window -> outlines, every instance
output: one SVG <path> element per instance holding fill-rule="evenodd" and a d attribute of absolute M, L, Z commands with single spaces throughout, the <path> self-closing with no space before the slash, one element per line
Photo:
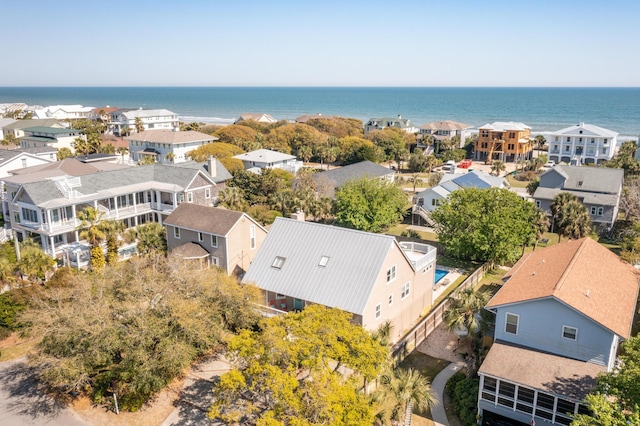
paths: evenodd
<path fill-rule="evenodd" d="M 570 142 L 571 140 L 570 136 L 569 138 L 568 136 L 566 139 L 566 142 Z"/>
<path fill-rule="evenodd" d="M 514 138 L 516 137 L 516 133 L 514 132 L 510 132 L 509 134 L 509 138 L 513 139 Z"/>
<path fill-rule="evenodd" d="M 27 160 L 28 159 L 24 158 L 22 160 L 22 168 L 26 168 L 27 166 Z"/>
<path fill-rule="evenodd" d="M 202 232 L 198 232 L 198 241 L 201 242 L 203 241 L 203 234 Z"/>
<path fill-rule="evenodd" d="M 218 247 L 218 243 L 217 236 L 215 235 L 211 235 L 211 246 L 214 247 Z"/>
<path fill-rule="evenodd" d="M 592 206 L 590 210 L 590 214 L 592 215 L 596 215 L 597 211 L 597 207 L 593 206 Z"/>
<path fill-rule="evenodd" d="M 206 199 L 210 199 L 211 195 L 211 191 L 210 188 L 205 188 L 205 197 Z"/>
<path fill-rule="evenodd" d="M 483 386 L 481 396 L 482 399 L 490 401 L 495 403 L 495 397 L 497 386 L 497 380 L 494 378 L 485 376 L 483 382 Z"/>
<path fill-rule="evenodd" d="M 256 238 L 255 225 L 250 225 L 250 249 L 255 249 L 256 247 Z"/>
<path fill-rule="evenodd" d="M 607 148 L 603 148 L 602 151 L 603 154 L 607 154 Z"/>
<path fill-rule="evenodd" d="M 608 144 L 608 139 L 604 139 L 604 143 L 605 145 Z"/>
<path fill-rule="evenodd" d="M 276 256 L 272 264 L 272 267 L 277 269 L 281 269 L 286 259 L 284 257 Z"/>
<path fill-rule="evenodd" d="M 327 256 L 322 256 L 318 264 L 318 265 L 322 267 L 326 267 L 327 264 L 329 260 L 329 257 Z"/>
<path fill-rule="evenodd" d="M 535 205 L 537 208 L 541 208 L 541 201 L 539 200 L 535 200 Z"/>
<path fill-rule="evenodd" d="M 577 335 L 578 329 L 574 327 L 568 326 L 563 326 L 562 337 L 568 339 L 573 340 L 577 340 Z"/>
<path fill-rule="evenodd" d="M 375 308 L 375 317 L 376 319 L 380 318 L 381 314 L 381 304 L 377 304 Z"/>
<path fill-rule="evenodd" d="M 192 192 L 188 192 L 187 195 L 187 202 L 192 203 L 193 201 L 193 196 Z"/>
<path fill-rule="evenodd" d="M 38 222 L 38 218 L 37 211 L 25 208 L 22 208 L 22 216 L 24 220 L 32 222 Z"/>
<path fill-rule="evenodd" d="M 393 301 L 393 294 L 390 294 L 388 298 L 388 304 L 391 305 L 392 305 Z"/>
<path fill-rule="evenodd" d="M 220 265 L 219 260 L 219 258 L 212 256 L 211 257 L 211 262 L 214 266 L 218 266 Z"/>
<path fill-rule="evenodd" d="M 401 292 L 401 298 L 403 299 L 407 297 L 410 293 L 410 282 L 406 282 L 402 287 Z"/>
<path fill-rule="evenodd" d="M 387 283 L 394 281 L 396 277 L 396 265 L 393 265 L 387 272 L 387 277 L 386 275 Z"/>
<path fill-rule="evenodd" d="M 508 150 L 514 150 L 515 148 L 515 144 L 508 144 Z"/>
<path fill-rule="evenodd" d="M 565 146 L 565 152 L 569 152 L 570 151 L 570 147 L 569 146 Z"/>
<path fill-rule="evenodd" d="M 557 136 L 556 135 L 554 140 L 557 141 L 559 140 L 559 137 Z"/>
<path fill-rule="evenodd" d="M 517 335 L 518 327 L 519 315 L 516 314 L 506 313 L 506 318 L 505 331 L 506 333 L 515 334 Z"/>
<path fill-rule="evenodd" d="M 176 239 L 180 239 L 180 228 L 176 227 L 174 227 L 174 236 Z"/>
<path fill-rule="evenodd" d="M 599 216 L 603 216 L 604 210 L 604 208 L 602 207 L 598 207 L 597 211 L 597 215 Z"/>

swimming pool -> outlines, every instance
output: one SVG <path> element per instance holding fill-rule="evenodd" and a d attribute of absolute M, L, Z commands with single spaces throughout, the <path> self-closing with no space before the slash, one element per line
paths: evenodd
<path fill-rule="evenodd" d="M 436 268 L 435 273 L 435 281 L 433 282 L 437 283 L 448 274 L 449 271 Z"/>

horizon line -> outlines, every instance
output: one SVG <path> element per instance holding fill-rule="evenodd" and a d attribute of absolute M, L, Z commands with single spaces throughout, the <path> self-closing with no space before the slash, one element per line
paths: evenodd
<path fill-rule="evenodd" d="M 640 86 L 520 86 L 516 85 L 512 86 L 428 86 L 358 86 L 340 85 L 312 86 L 258 85 L 254 86 L 246 85 L 214 85 L 210 86 L 204 85 L 142 85 L 138 86 L 134 85 L 80 85 L 76 86 L 72 85 L 56 85 L 52 86 L 36 85 L 32 86 L 26 85 L 16 85 L 12 86 L 0 86 L 1 89 L 22 88 L 245 88 L 249 89 L 264 88 L 293 89 L 297 88 L 312 89 L 348 88 L 353 89 L 359 88 L 366 89 L 418 89 L 422 88 L 435 89 L 455 89 L 459 88 L 464 89 L 638 89 Z"/>

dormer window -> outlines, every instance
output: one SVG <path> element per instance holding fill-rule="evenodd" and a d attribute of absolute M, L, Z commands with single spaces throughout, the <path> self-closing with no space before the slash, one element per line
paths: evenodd
<path fill-rule="evenodd" d="M 286 258 L 278 256 L 276 256 L 271 266 L 274 268 L 279 269 L 281 269 L 286 259 Z"/>

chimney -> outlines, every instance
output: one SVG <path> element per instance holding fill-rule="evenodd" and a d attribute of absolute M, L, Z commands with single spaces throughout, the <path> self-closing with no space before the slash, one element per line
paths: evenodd
<path fill-rule="evenodd" d="M 305 216 L 304 212 L 300 209 L 298 208 L 295 213 L 292 213 L 291 218 L 295 220 L 302 221 L 304 222 L 305 220 Z"/>
<path fill-rule="evenodd" d="M 210 155 L 207 161 L 208 170 L 211 177 L 215 178 L 217 174 L 217 166 L 216 159 L 211 155 Z"/>
<path fill-rule="evenodd" d="M 402 118 L 400 114 L 398 116 L 399 121 L 400 119 L 401 121 L 401 117 Z"/>

